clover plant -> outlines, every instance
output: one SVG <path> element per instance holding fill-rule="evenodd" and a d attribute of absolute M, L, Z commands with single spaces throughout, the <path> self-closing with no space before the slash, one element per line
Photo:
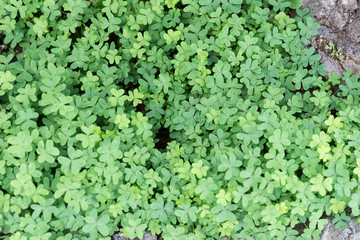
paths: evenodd
<path fill-rule="evenodd" d="M 360 135 L 360 81 L 349 69 L 341 77 L 333 73 L 328 78 L 319 62 L 320 57 L 309 44 L 318 27 L 308 9 L 300 10 L 300 0 L 102 0 L 0 0 L 0 183 L 0 238 L 12 240 L 65 239 L 109 239 L 114 232 L 120 231 L 129 237 L 142 239 L 146 231 L 161 235 L 164 240 L 217 239 L 226 236 L 237 239 L 317 239 L 325 223 L 324 214 L 336 216 L 333 221 L 339 227 L 346 226 L 345 207 L 359 220 Z"/>

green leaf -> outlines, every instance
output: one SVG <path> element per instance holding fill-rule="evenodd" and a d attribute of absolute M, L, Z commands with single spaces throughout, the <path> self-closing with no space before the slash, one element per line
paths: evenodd
<path fill-rule="evenodd" d="M 352 211 L 352 214 L 355 216 L 359 216 L 360 214 L 360 208 L 359 210 L 360 202 L 360 194 L 358 193 L 353 193 L 351 196 L 351 201 L 350 199 L 349 205 Z"/>
<path fill-rule="evenodd" d="M 68 147 L 67 151 L 68 153 L 68 157 L 60 156 L 58 159 L 59 163 L 60 161 L 62 171 L 64 171 L 67 169 L 71 169 L 72 173 L 74 174 L 78 174 L 81 168 L 85 166 L 86 162 L 86 161 L 83 157 L 84 153 L 80 150 L 76 150 L 72 147 Z"/>
<path fill-rule="evenodd" d="M 105 215 L 103 215 L 99 218 L 98 219 L 98 214 L 96 210 L 94 209 L 90 211 L 85 219 L 86 223 L 81 230 L 89 234 L 91 238 L 92 238 L 96 237 L 98 232 L 102 235 L 106 237 L 109 233 L 109 228 L 107 227 L 107 223 L 108 223 L 110 219 L 109 216 Z"/>
<path fill-rule="evenodd" d="M 242 164 L 243 163 L 239 160 L 237 160 L 236 156 L 232 153 L 231 152 L 228 156 L 226 155 L 222 155 L 221 158 L 221 163 L 218 167 L 218 169 L 221 173 L 222 172 L 226 171 L 225 175 L 225 179 L 227 180 L 231 179 L 231 178 L 239 175 L 239 168 Z"/>
<path fill-rule="evenodd" d="M 273 135 L 269 137 L 269 142 L 272 143 L 274 148 L 281 152 L 284 151 L 284 146 L 289 146 L 291 143 L 288 138 L 288 133 L 280 130 L 281 129 L 276 129 L 275 131 L 274 129 Z"/>
<path fill-rule="evenodd" d="M 13 83 L 16 78 L 10 71 L 5 71 L 7 72 L 0 71 L 0 96 L 5 94 L 8 90 L 12 90 L 13 88 Z"/>
<path fill-rule="evenodd" d="M 189 219 L 191 222 L 195 222 L 197 218 L 196 216 L 197 208 L 195 207 L 191 207 L 190 203 L 188 203 L 184 205 L 179 207 L 180 209 L 175 210 L 175 215 L 179 217 L 180 222 L 184 223 L 188 223 Z"/>
<path fill-rule="evenodd" d="M 174 204 L 171 202 L 164 203 L 164 199 L 161 197 L 159 198 L 158 198 L 156 202 L 152 203 L 150 206 L 154 211 L 152 212 L 151 217 L 156 219 L 160 219 L 160 221 L 164 223 L 168 221 L 168 215 L 170 215 L 173 211 Z"/>
<path fill-rule="evenodd" d="M 22 158 L 25 157 L 25 153 L 32 151 L 33 149 L 32 143 L 33 139 L 30 135 L 24 132 L 20 132 L 15 136 L 11 136 L 6 140 L 12 145 L 6 149 L 11 154 L 16 157 Z"/>
<path fill-rule="evenodd" d="M 168 240 L 185 240 L 186 238 L 183 227 L 176 227 L 176 228 L 171 225 L 167 225 L 164 232 L 164 238 Z"/>
<path fill-rule="evenodd" d="M 312 182 L 312 187 L 311 187 L 313 191 L 318 192 L 321 196 L 325 196 L 326 195 L 326 191 L 332 191 L 332 182 L 333 182 L 332 178 L 328 178 L 324 179 L 324 178 L 321 174 L 317 174 L 316 177 L 310 179 L 311 184 Z"/>
<path fill-rule="evenodd" d="M 45 144 L 43 141 L 40 141 L 37 148 L 37 153 L 39 154 L 38 159 L 38 160 L 40 163 L 47 162 L 52 163 L 55 161 L 55 157 L 58 156 L 60 152 L 59 151 L 55 146 L 54 148 L 54 144 L 52 140 L 47 140 Z"/>

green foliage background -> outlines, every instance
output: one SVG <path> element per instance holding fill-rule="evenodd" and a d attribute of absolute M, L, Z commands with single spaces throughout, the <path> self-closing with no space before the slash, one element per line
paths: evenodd
<path fill-rule="evenodd" d="M 327 220 L 322 219 L 323 214 L 334 215 L 337 226 L 346 226 L 345 206 L 351 208 L 351 216 L 359 217 L 360 137 L 359 80 L 348 71 L 341 77 L 331 74 L 326 79 L 319 56 L 309 44 L 318 27 L 308 10 L 298 10 L 295 18 L 290 17 L 290 11 L 301 6 L 301 1 L 275 0 L 149 0 L 107 0 L 94 2 L 83 0 L 0 0 L 0 40 L 6 45 L 0 57 L 0 231 L 5 239 L 17 240 L 58 239 L 108 239 L 118 229 L 131 238 L 141 238 L 147 229 L 167 240 L 216 239 L 226 235 L 236 239 L 319 239 L 320 232 Z M 299 224 L 306 227 L 301 234 L 294 229 Z"/>

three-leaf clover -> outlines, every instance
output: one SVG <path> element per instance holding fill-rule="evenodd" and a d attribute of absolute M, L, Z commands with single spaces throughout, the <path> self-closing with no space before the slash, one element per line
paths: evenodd
<path fill-rule="evenodd" d="M 323 175 L 319 174 L 317 174 L 316 177 L 311 178 L 310 181 L 312 185 L 311 189 L 316 192 L 320 192 L 318 193 L 322 196 L 324 196 L 326 195 L 326 191 L 332 191 L 333 187 L 332 186 L 333 179 L 332 178 L 328 178 L 324 179 Z"/>
<path fill-rule="evenodd" d="M 39 154 L 38 159 L 38 160 L 40 163 L 47 162 L 52 163 L 55 161 L 55 157 L 59 155 L 60 153 L 59 149 L 55 147 L 53 141 L 51 140 L 47 140 L 45 144 L 43 141 L 40 141 L 37 148 L 37 153 Z"/>
<path fill-rule="evenodd" d="M 85 166 L 86 162 L 85 158 L 83 157 L 84 153 L 82 150 L 75 150 L 75 148 L 71 146 L 67 148 L 68 157 L 60 156 L 58 159 L 61 165 L 61 169 L 64 171 L 67 169 L 71 169 L 72 173 L 74 174 L 78 174 L 81 168 Z"/>
<path fill-rule="evenodd" d="M 76 135 L 76 139 L 82 142 L 82 147 L 85 148 L 93 148 L 97 142 L 98 141 L 100 140 L 100 136 L 96 134 L 93 134 L 94 127 L 93 125 L 89 126 L 91 127 L 81 126 L 81 130 L 84 132 Z"/>
<path fill-rule="evenodd" d="M 13 83 L 16 78 L 10 71 L 4 71 L 6 72 L 0 71 L 0 96 L 3 95 L 9 90 L 13 89 Z"/>
<path fill-rule="evenodd" d="M 86 224 L 83 226 L 82 231 L 90 235 L 91 238 L 94 239 L 98 238 L 98 233 L 99 233 L 104 236 L 108 236 L 109 234 L 109 229 L 107 225 L 111 218 L 107 215 L 103 215 L 99 217 L 97 212 L 96 209 L 92 209 L 87 215 L 86 219 L 85 217 Z"/>
<path fill-rule="evenodd" d="M 185 240 L 187 239 L 185 234 L 184 229 L 183 227 L 179 226 L 175 228 L 175 227 L 171 225 L 167 225 L 163 234 L 165 239 L 172 240 Z"/>
<path fill-rule="evenodd" d="M 272 143 L 274 148 L 281 152 L 284 151 L 284 147 L 287 146 L 289 146 L 291 143 L 288 138 L 288 133 L 285 131 L 279 130 L 281 129 L 276 129 L 275 131 L 274 129 L 273 135 L 269 137 L 269 142 Z"/>
<path fill-rule="evenodd" d="M 187 203 L 183 205 L 179 207 L 180 208 L 175 210 L 175 215 L 179 218 L 180 222 L 184 223 L 188 223 L 188 220 L 190 220 L 193 222 L 195 222 L 197 218 L 197 216 L 196 218 L 197 207 L 191 207 L 191 204 L 189 203 Z"/>
<path fill-rule="evenodd" d="M 207 166 L 203 166 L 203 161 L 201 160 L 198 161 L 192 164 L 192 166 L 191 173 L 195 174 L 200 180 L 201 178 L 206 176 L 207 174 L 207 170 L 210 168 Z"/>
<path fill-rule="evenodd" d="M 160 219 L 161 222 L 165 223 L 167 222 L 169 217 L 168 216 L 173 212 L 174 204 L 171 202 L 169 202 L 165 203 L 164 199 L 161 197 L 159 197 L 156 202 L 152 203 L 150 206 L 154 211 L 152 212 L 151 217 L 156 219 Z"/>
<path fill-rule="evenodd" d="M 237 160 L 237 158 L 234 153 L 229 153 L 228 156 L 224 154 L 224 155 L 221 156 L 221 163 L 218 167 L 218 170 L 221 172 L 226 172 L 225 175 L 225 179 L 228 180 L 239 175 L 239 168 L 242 164 L 243 163 L 239 160 Z"/>

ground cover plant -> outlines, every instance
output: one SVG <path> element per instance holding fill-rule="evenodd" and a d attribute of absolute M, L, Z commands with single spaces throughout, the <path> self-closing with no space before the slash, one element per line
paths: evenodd
<path fill-rule="evenodd" d="M 0 231 L 4 239 L 18 240 L 57 239 L 109 239 L 114 232 L 121 231 L 131 238 L 142 238 L 146 230 L 161 235 L 164 240 L 217 239 L 227 235 L 235 239 L 318 239 L 320 232 L 327 220 L 322 219 L 323 214 L 333 215 L 340 226 L 346 226 L 344 209 L 348 206 L 354 218 L 360 215 L 359 179 L 360 175 L 360 111 L 359 104 L 360 84 L 357 76 L 348 71 L 341 76 L 334 74 L 326 76 L 313 47 L 308 47 L 310 37 L 317 34 L 317 25 L 308 11 L 298 9 L 301 1 L 275 0 L 152 0 L 148 1 L 128 0 L 87 1 L 83 0 L 0 0 L 0 132 Z M 293 9 L 297 9 L 295 17 L 289 16 Z M 306 228 L 300 232 L 295 229 L 300 225 Z"/>

